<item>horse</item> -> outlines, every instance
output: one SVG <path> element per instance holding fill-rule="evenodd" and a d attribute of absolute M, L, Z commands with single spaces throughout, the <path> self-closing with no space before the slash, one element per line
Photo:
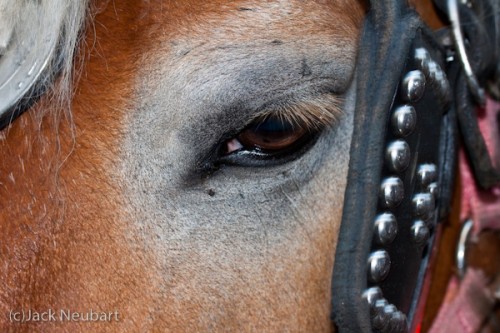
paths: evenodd
<path fill-rule="evenodd" d="M 57 52 L 51 57 L 48 78 L 31 99 L 24 101 L 24 112 L 0 132 L 0 252 L 1 256 L 0 327 L 5 332 L 236 332 L 333 332 L 335 328 L 330 319 L 332 273 L 346 187 L 354 113 L 355 69 L 360 35 L 368 4 L 363 0 L 309 1 L 290 0 L 268 1 L 160 1 L 51 1 L 44 14 L 63 13 Z M 37 3 L 2 0 L 1 4 L 5 25 L 38 20 Z M 412 1 L 432 27 L 443 25 L 428 1 Z"/>

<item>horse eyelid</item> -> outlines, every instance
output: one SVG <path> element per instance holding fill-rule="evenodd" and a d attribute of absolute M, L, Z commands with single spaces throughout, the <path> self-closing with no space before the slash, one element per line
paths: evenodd
<path fill-rule="evenodd" d="M 342 98 L 332 94 L 323 94 L 316 97 L 311 97 L 301 100 L 289 101 L 286 103 L 274 105 L 259 113 L 248 122 L 246 126 L 270 117 L 276 117 L 282 119 L 282 121 L 292 124 L 311 132 L 315 132 L 334 124 L 338 121 L 342 113 L 341 108 Z"/>
<path fill-rule="evenodd" d="M 343 97 L 329 92 L 314 96 L 309 96 L 305 98 L 295 98 L 289 99 L 284 102 L 270 103 L 243 125 L 237 127 L 225 132 L 206 154 L 197 161 L 195 171 L 200 175 L 212 173 L 218 169 L 218 165 L 223 164 L 224 156 L 223 152 L 228 141 L 237 137 L 240 133 L 253 124 L 269 117 L 282 117 L 283 120 L 299 126 L 307 132 L 312 134 L 313 139 L 311 143 L 313 143 L 323 129 L 329 126 L 335 125 L 339 120 L 342 114 L 341 106 L 343 103 Z M 285 158 L 282 163 L 287 163 Z M 310 145 L 306 144 L 305 149 Z"/>

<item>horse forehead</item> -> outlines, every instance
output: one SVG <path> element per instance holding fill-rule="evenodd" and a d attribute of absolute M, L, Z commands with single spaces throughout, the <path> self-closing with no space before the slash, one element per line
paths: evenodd
<path fill-rule="evenodd" d="M 148 15 L 149 20 L 144 20 L 143 34 L 147 37 L 148 43 L 142 54 L 147 63 L 156 62 L 158 56 L 167 57 L 177 54 L 176 64 L 182 63 L 178 59 L 189 53 L 193 49 L 201 46 L 204 52 L 216 51 L 217 48 L 225 48 L 226 53 L 232 52 L 231 45 L 246 45 L 267 39 L 277 44 L 288 41 L 296 44 L 290 51 L 308 52 L 306 44 L 317 42 L 331 45 L 340 49 L 346 46 L 341 40 L 356 39 L 363 14 L 363 10 L 360 1 L 230 1 L 172 1 L 167 5 L 161 5 L 158 14 Z M 146 12 L 150 13 L 152 8 L 146 7 Z M 320 41 L 317 36 L 324 36 Z"/>
<path fill-rule="evenodd" d="M 167 4 L 158 5 L 160 11 L 152 15 L 153 23 L 149 22 L 150 37 L 163 38 L 169 33 L 183 34 L 200 33 L 210 30 L 212 38 L 216 37 L 218 32 L 219 37 L 223 39 L 228 37 L 238 39 L 259 38 L 251 33 L 258 32 L 267 35 L 279 32 L 283 34 L 296 37 L 327 30 L 336 31 L 346 31 L 355 33 L 356 25 L 360 22 L 363 15 L 363 0 L 351 1 L 344 0 L 336 1 L 308 1 L 290 0 L 268 1 L 206 1 L 190 0 L 188 1 L 174 1 Z M 153 9 L 148 5 L 145 12 L 149 12 Z"/>
<path fill-rule="evenodd" d="M 139 73 L 139 94 L 144 88 L 150 97 L 155 95 L 154 91 L 161 89 L 159 82 L 172 94 L 170 101 L 177 101 L 182 96 L 206 93 L 212 97 L 232 92 L 234 87 L 239 87 L 239 93 L 249 90 L 240 82 L 263 81 L 266 77 L 283 77 L 288 75 L 287 71 L 301 73 L 294 67 L 303 62 L 308 66 L 318 65 L 315 72 L 348 81 L 354 65 L 356 42 L 363 13 L 361 1 L 191 1 L 171 2 L 161 6 L 157 14 L 151 15 L 144 29 L 149 41 L 142 53 L 142 69 Z M 279 86 L 279 79 L 268 83 L 268 87 Z M 237 86 L 229 84 L 232 80 L 239 82 Z M 288 76 L 287 83 L 292 83 Z M 164 103 L 166 98 L 160 98 Z"/>

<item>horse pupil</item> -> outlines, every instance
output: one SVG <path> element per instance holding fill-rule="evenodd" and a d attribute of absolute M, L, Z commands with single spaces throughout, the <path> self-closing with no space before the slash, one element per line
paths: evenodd
<path fill-rule="evenodd" d="M 257 132 L 257 130 L 258 130 L 266 132 L 279 132 L 292 131 L 293 127 L 291 123 L 286 122 L 281 119 L 271 117 L 253 126 Z"/>

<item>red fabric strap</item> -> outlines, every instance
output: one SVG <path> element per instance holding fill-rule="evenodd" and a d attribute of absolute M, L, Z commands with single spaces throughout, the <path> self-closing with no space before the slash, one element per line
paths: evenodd
<path fill-rule="evenodd" d="M 488 191 L 479 189 L 475 182 L 473 174 L 464 151 L 462 149 L 459 158 L 462 191 L 461 214 L 461 220 L 472 219 L 474 223 L 473 235 L 478 235 L 483 229 L 491 229 L 500 230 L 500 186 L 497 186 Z M 494 167 L 500 167 L 500 144 L 499 123 L 498 118 L 500 114 L 500 103 L 488 98 L 485 108 L 480 108 L 477 113 L 479 126 L 492 160 Z"/>
<path fill-rule="evenodd" d="M 438 315 L 429 332 L 434 333 L 475 333 L 479 331 L 486 318 L 491 314 L 495 300 L 491 291 L 487 285 L 488 281 L 481 271 L 468 268 L 462 282 L 456 277 L 452 278 L 448 286 L 446 296 Z M 460 150 L 459 163 L 462 189 L 461 214 L 461 220 L 465 221 L 469 219 L 473 220 L 473 228 L 471 241 L 475 241 L 475 237 L 482 231 L 486 229 L 500 230 L 500 185 L 486 191 L 478 188 L 464 151 Z M 485 108 L 479 109 L 477 114 L 479 126 L 483 136 L 493 163 L 496 168 L 500 167 L 500 135 L 499 131 L 500 103 L 488 98 Z"/>
<path fill-rule="evenodd" d="M 495 299 L 487 286 L 487 280 L 481 272 L 470 268 L 469 267 L 463 280 L 459 282 L 457 278 L 453 278 L 449 284 L 444 303 L 437 318 L 430 329 L 429 333 L 474 333 L 478 332 L 482 325 L 493 309 Z"/>

